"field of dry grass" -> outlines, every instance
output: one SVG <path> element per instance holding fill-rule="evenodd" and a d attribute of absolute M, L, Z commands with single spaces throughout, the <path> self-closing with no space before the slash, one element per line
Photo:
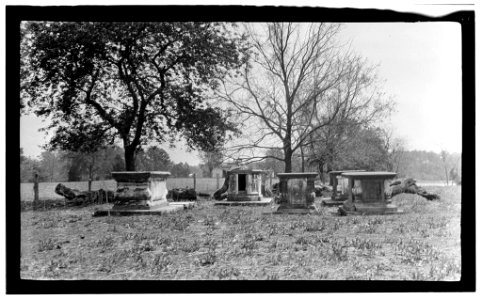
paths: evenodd
<path fill-rule="evenodd" d="M 460 231 L 461 195 L 460 186 L 426 188 L 441 194 L 441 201 L 428 201 L 416 195 L 401 194 L 394 197 L 393 202 L 405 211 L 402 215 L 336 216 L 334 208 L 324 208 L 316 215 L 269 215 L 261 212 L 271 208 L 245 207 L 214 207 L 210 201 L 200 201 L 195 208 L 165 216 L 91 217 L 92 212 L 100 206 L 42 211 L 21 212 L 21 278 L 26 279 L 251 279 L 361 280 L 411 280 L 450 281 L 459 280 L 461 273 Z"/>

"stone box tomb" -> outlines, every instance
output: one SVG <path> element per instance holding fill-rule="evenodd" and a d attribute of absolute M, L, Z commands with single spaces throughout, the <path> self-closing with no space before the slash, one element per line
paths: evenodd
<path fill-rule="evenodd" d="M 316 209 L 314 205 L 315 195 L 314 183 L 317 173 L 278 173 L 279 181 L 279 201 L 280 205 L 278 208 L 277 213 L 308 213 Z"/>
<path fill-rule="evenodd" d="M 228 187 L 227 192 L 227 201 L 220 201 L 215 203 L 215 205 L 268 205 L 272 200 L 272 198 L 266 194 L 266 171 L 255 169 L 235 169 L 227 172 Z"/>
<path fill-rule="evenodd" d="M 97 211 L 93 216 L 107 215 L 150 214 L 159 214 L 177 210 L 184 209 L 184 206 L 178 205 L 170 205 L 167 199 L 168 192 L 166 182 L 171 173 L 158 171 L 140 172 L 124 171 L 126 172 L 112 172 L 112 177 L 117 183 L 117 188 L 114 197 L 114 205 L 111 210 Z"/>
<path fill-rule="evenodd" d="M 389 180 L 394 178 L 397 174 L 392 172 L 345 172 L 341 175 L 348 179 L 348 198 L 340 209 L 340 214 L 387 214 L 400 213 L 401 211 L 394 205 L 388 203 L 385 191 L 389 185 Z"/>

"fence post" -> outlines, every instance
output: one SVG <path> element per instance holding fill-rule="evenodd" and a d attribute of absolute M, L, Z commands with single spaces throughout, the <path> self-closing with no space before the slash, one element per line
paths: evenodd
<path fill-rule="evenodd" d="M 34 184 L 33 188 L 34 192 L 34 196 L 33 209 L 35 210 L 37 205 L 39 201 L 39 177 L 37 172 L 34 172 Z"/>
<path fill-rule="evenodd" d="M 88 202 L 90 203 L 92 200 L 91 190 L 92 184 L 92 178 L 93 177 L 89 176 L 88 183 Z"/>

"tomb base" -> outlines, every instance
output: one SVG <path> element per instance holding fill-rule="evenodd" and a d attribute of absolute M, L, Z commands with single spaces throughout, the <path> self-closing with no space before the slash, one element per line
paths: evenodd
<path fill-rule="evenodd" d="M 263 198 L 265 197 L 259 198 L 259 196 L 257 200 L 239 201 L 240 200 L 232 201 L 227 200 L 223 201 L 218 201 L 213 204 L 216 206 L 266 206 L 272 203 L 273 199 L 274 198 Z"/>
<path fill-rule="evenodd" d="M 256 201 L 260 201 L 262 197 L 261 198 L 259 194 L 243 194 L 240 193 L 236 194 L 228 194 L 227 199 L 227 201 L 234 202 L 241 202 Z"/>
<path fill-rule="evenodd" d="M 374 203 L 374 204 L 359 203 L 351 204 L 344 203 L 339 209 L 339 213 L 342 215 L 359 215 L 382 214 L 399 214 L 404 212 L 398 208 L 398 207 L 392 204 L 378 204 Z"/>
<path fill-rule="evenodd" d="M 99 210 L 94 212 L 93 215 L 94 217 L 107 216 L 120 216 L 143 215 L 161 215 L 183 210 L 188 208 L 182 205 L 168 205 L 159 207 L 147 209 L 115 209 Z"/>
<path fill-rule="evenodd" d="M 319 210 L 317 206 L 313 204 L 306 207 L 299 207 L 287 205 L 280 205 L 277 209 L 276 211 L 272 212 L 272 214 L 308 214 L 318 212 Z"/>
<path fill-rule="evenodd" d="M 330 196 L 329 198 L 322 198 L 321 203 L 325 206 L 338 206 L 343 205 L 345 199 L 337 199 L 333 200 Z"/>
<path fill-rule="evenodd" d="M 169 202 L 169 206 L 181 206 L 185 209 L 191 208 L 195 206 L 195 202 L 191 201 L 178 201 L 176 202 Z"/>

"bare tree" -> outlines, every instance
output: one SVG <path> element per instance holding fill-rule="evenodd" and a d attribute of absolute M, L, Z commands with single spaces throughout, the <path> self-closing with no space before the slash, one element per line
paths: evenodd
<path fill-rule="evenodd" d="M 449 181 L 448 166 L 448 155 L 449 155 L 447 151 L 443 150 L 441 152 L 441 158 L 443 163 L 444 171 L 445 171 L 446 185 L 449 185 Z"/>
<path fill-rule="evenodd" d="M 449 185 L 449 180 L 455 181 L 453 180 L 459 180 L 457 171 L 460 159 L 460 156 L 454 155 L 456 154 L 451 154 L 447 151 L 446 150 L 442 150 L 440 155 L 442 160 L 445 175 L 446 181 L 446 185 Z"/>
<path fill-rule="evenodd" d="M 386 162 L 386 170 L 395 172 L 399 173 L 401 169 L 401 163 L 404 156 L 405 150 L 405 145 L 406 143 L 404 139 L 395 136 L 392 130 L 383 130 L 382 133 L 384 138 L 384 142 L 385 150 L 387 155 Z"/>
<path fill-rule="evenodd" d="M 245 67 L 242 81 L 223 81 L 223 88 L 218 95 L 238 112 L 238 123 L 243 125 L 244 138 L 229 149 L 228 156 L 250 162 L 269 158 L 283 161 L 285 165 L 285 172 L 292 172 L 292 157 L 298 153 L 301 157 L 301 167 L 304 171 L 305 154 L 312 148 L 312 154 L 319 150 L 312 146 L 316 143 L 322 143 L 324 148 L 335 148 L 339 145 L 325 143 L 349 133 L 351 126 L 359 126 L 381 116 L 388 106 L 382 100 L 382 95 L 376 88 L 376 78 L 373 67 L 369 67 L 361 58 L 348 51 L 342 52 L 342 48 L 337 43 L 336 36 L 340 30 L 340 25 L 323 23 L 309 24 L 276 23 L 265 25 L 265 34 L 258 34 L 261 30 L 251 27 L 248 32 L 253 44 L 254 59 Z M 326 150 L 323 155 L 332 155 L 334 151 Z M 282 152 L 282 156 L 271 155 Z"/>
<path fill-rule="evenodd" d="M 371 66 L 359 56 L 348 53 L 341 62 L 345 71 L 327 96 L 327 100 L 331 105 L 323 113 L 314 114 L 315 122 L 326 124 L 312 131 L 301 146 L 307 148 L 302 158 L 306 157 L 309 165 L 317 165 L 321 178 L 325 165 L 328 172 L 334 167 L 337 160 L 348 152 L 353 150 L 351 141 L 368 128 L 372 127 L 389 116 L 393 108 L 393 102 L 381 92 L 375 71 L 375 67 Z M 303 112 L 310 117 L 310 110 Z M 330 122 L 326 122 L 327 116 L 331 117 Z"/>

